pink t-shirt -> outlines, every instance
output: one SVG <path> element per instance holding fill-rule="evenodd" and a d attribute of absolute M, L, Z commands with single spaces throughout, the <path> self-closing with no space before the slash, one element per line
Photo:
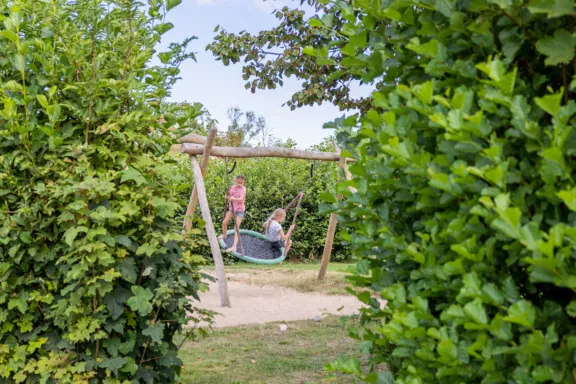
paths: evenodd
<path fill-rule="evenodd" d="M 246 188 L 243 186 L 233 185 L 230 190 L 230 195 L 235 198 L 242 198 L 242 201 L 238 201 L 230 202 L 230 206 L 229 209 L 232 210 L 233 205 L 233 209 L 237 212 L 241 212 L 245 211 L 245 204 Z"/>

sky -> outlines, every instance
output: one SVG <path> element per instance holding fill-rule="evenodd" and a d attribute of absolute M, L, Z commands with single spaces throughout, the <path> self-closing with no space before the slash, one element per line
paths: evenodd
<path fill-rule="evenodd" d="M 243 30 L 254 33 L 273 27 L 279 22 L 272 14 L 273 10 L 281 8 L 285 5 L 296 6 L 297 2 L 288 0 L 183 0 L 181 4 L 168 13 L 166 20 L 174 24 L 175 28 L 163 35 L 159 49 L 190 36 L 195 36 L 199 39 L 190 42 L 189 49 L 197 54 L 197 62 L 190 60 L 181 65 L 181 79 L 175 86 L 172 92 L 172 101 L 200 102 L 219 123 L 219 130 L 225 130 L 229 122 L 225 114 L 229 107 L 237 106 L 244 111 L 253 111 L 258 115 L 262 115 L 273 129 L 271 134 L 284 140 L 291 138 L 297 142 L 299 148 L 305 148 L 318 143 L 325 137 L 330 135 L 334 131 L 322 128 L 324 123 L 335 119 L 345 114 L 336 107 L 325 103 L 321 106 L 305 107 L 290 111 L 289 106 L 282 106 L 300 86 L 298 81 L 292 78 L 285 81 L 284 86 L 271 90 L 258 90 L 253 94 L 244 88 L 241 63 L 225 66 L 205 49 L 215 36 L 214 29 L 217 25 L 229 32 L 239 32 Z"/>

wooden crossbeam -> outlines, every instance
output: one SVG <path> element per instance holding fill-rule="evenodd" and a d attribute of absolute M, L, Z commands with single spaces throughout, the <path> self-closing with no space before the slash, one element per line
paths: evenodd
<path fill-rule="evenodd" d="M 318 152 L 295 149 L 275 147 L 225 147 L 213 146 L 211 150 L 211 155 L 216 157 L 243 158 L 268 157 L 290 158 L 310 160 L 331 161 L 339 161 L 340 157 L 339 153 L 329 152 Z M 181 152 L 190 155 L 201 155 L 204 151 L 204 145 L 200 144 L 185 143 L 181 145 Z"/>

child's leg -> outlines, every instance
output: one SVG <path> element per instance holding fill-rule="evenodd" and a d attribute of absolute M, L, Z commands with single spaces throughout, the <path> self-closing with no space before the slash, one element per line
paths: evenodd
<path fill-rule="evenodd" d="M 239 241 L 239 238 L 238 233 L 235 233 L 233 246 L 232 247 L 227 249 L 226 252 L 235 252 L 237 249 L 237 245 Z M 235 220 L 235 226 L 236 224 L 239 231 L 240 227 L 242 220 L 242 216 L 239 216 L 237 215 L 234 220 Z"/>
<path fill-rule="evenodd" d="M 225 216 L 222 223 L 222 234 L 217 238 L 219 239 L 223 239 L 227 237 L 227 229 L 228 223 L 233 216 L 232 212 L 228 211 Z"/>
<path fill-rule="evenodd" d="M 286 256 L 291 248 L 292 244 L 292 240 L 289 240 L 289 242 L 286 246 L 285 244 L 284 251 L 284 253 Z"/>

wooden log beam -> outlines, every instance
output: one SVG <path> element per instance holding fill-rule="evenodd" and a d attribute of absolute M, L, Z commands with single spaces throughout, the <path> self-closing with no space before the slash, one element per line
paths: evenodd
<path fill-rule="evenodd" d="M 200 167 L 201 167 L 203 177 L 205 176 L 208 163 L 210 159 L 210 154 L 217 132 L 216 128 L 209 129 L 208 135 L 205 139 L 204 149 Z M 186 212 L 186 216 L 184 222 L 184 228 L 186 234 L 191 230 L 193 218 L 192 217 L 198 202 L 198 195 L 196 183 L 193 188 L 187 208 Z"/>
<path fill-rule="evenodd" d="M 189 134 L 180 138 L 179 141 L 182 143 L 187 143 L 204 144 L 208 141 L 208 137 L 207 137 L 192 133 Z M 214 127 L 210 130 L 215 129 Z M 210 135 L 210 131 L 209 134 L 207 135 Z"/>
<path fill-rule="evenodd" d="M 319 272 L 318 276 L 318 280 L 321 280 L 325 277 L 330 259 L 333 246 L 333 242 L 337 223 L 337 217 L 336 213 L 331 213 L 328 228 Z M 338 172 L 338 181 L 341 180 L 342 173 L 347 180 L 350 180 L 351 176 L 347 166 L 347 159 L 341 156 L 339 159 Z M 334 147 L 338 154 L 340 155 L 340 150 L 335 142 Z M 348 188 L 352 193 L 356 192 L 356 188 L 350 187 Z M 343 197 L 339 194 L 337 198 L 339 200 Z"/>
<path fill-rule="evenodd" d="M 330 152 L 317 152 L 286 148 L 272 147 L 226 147 L 212 146 L 211 155 L 218 157 L 242 158 L 265 157 L 293 158 L 309 160 L 332 161 L 339 161 L 340 157 L 338 153 Z M 185 143 L 181 147 L 181 152 L 190 155 L 198 155 L 203 153 L 204 145 Z"/>
<path fill-rule="evenodd" d="M 198 193 L 198 198 L 203 218 L 206 224 L 205 227 L 215 265 L 216 273 L 220 295 L 221 303 L 221 307 L 231 307 L 230 299 L 227 285 L 227 281 L 220 247 L 217 238 L 210 212 L 205 188 L 204 179 L 201 168 L 196 156 L 191 156 L 190 160 L 192 165 L 196 185 Z"/>
<path fill-rule="evenodd" d="M 337 217 L 336 213 L 331 213 L 324 247 L 323 252 L 320 269 L 318 276 L 318 280 L 323 280 L 326 274 L 332 251 L 334 238 L 337 224 Z M 344 170 L 346 165 L 346 157 L 341 157 L 339 161 L 338 172 L 338 180 L 342 179 L 340 175 Z M 338 194 L 338 199 L 342 198 Z"/>

